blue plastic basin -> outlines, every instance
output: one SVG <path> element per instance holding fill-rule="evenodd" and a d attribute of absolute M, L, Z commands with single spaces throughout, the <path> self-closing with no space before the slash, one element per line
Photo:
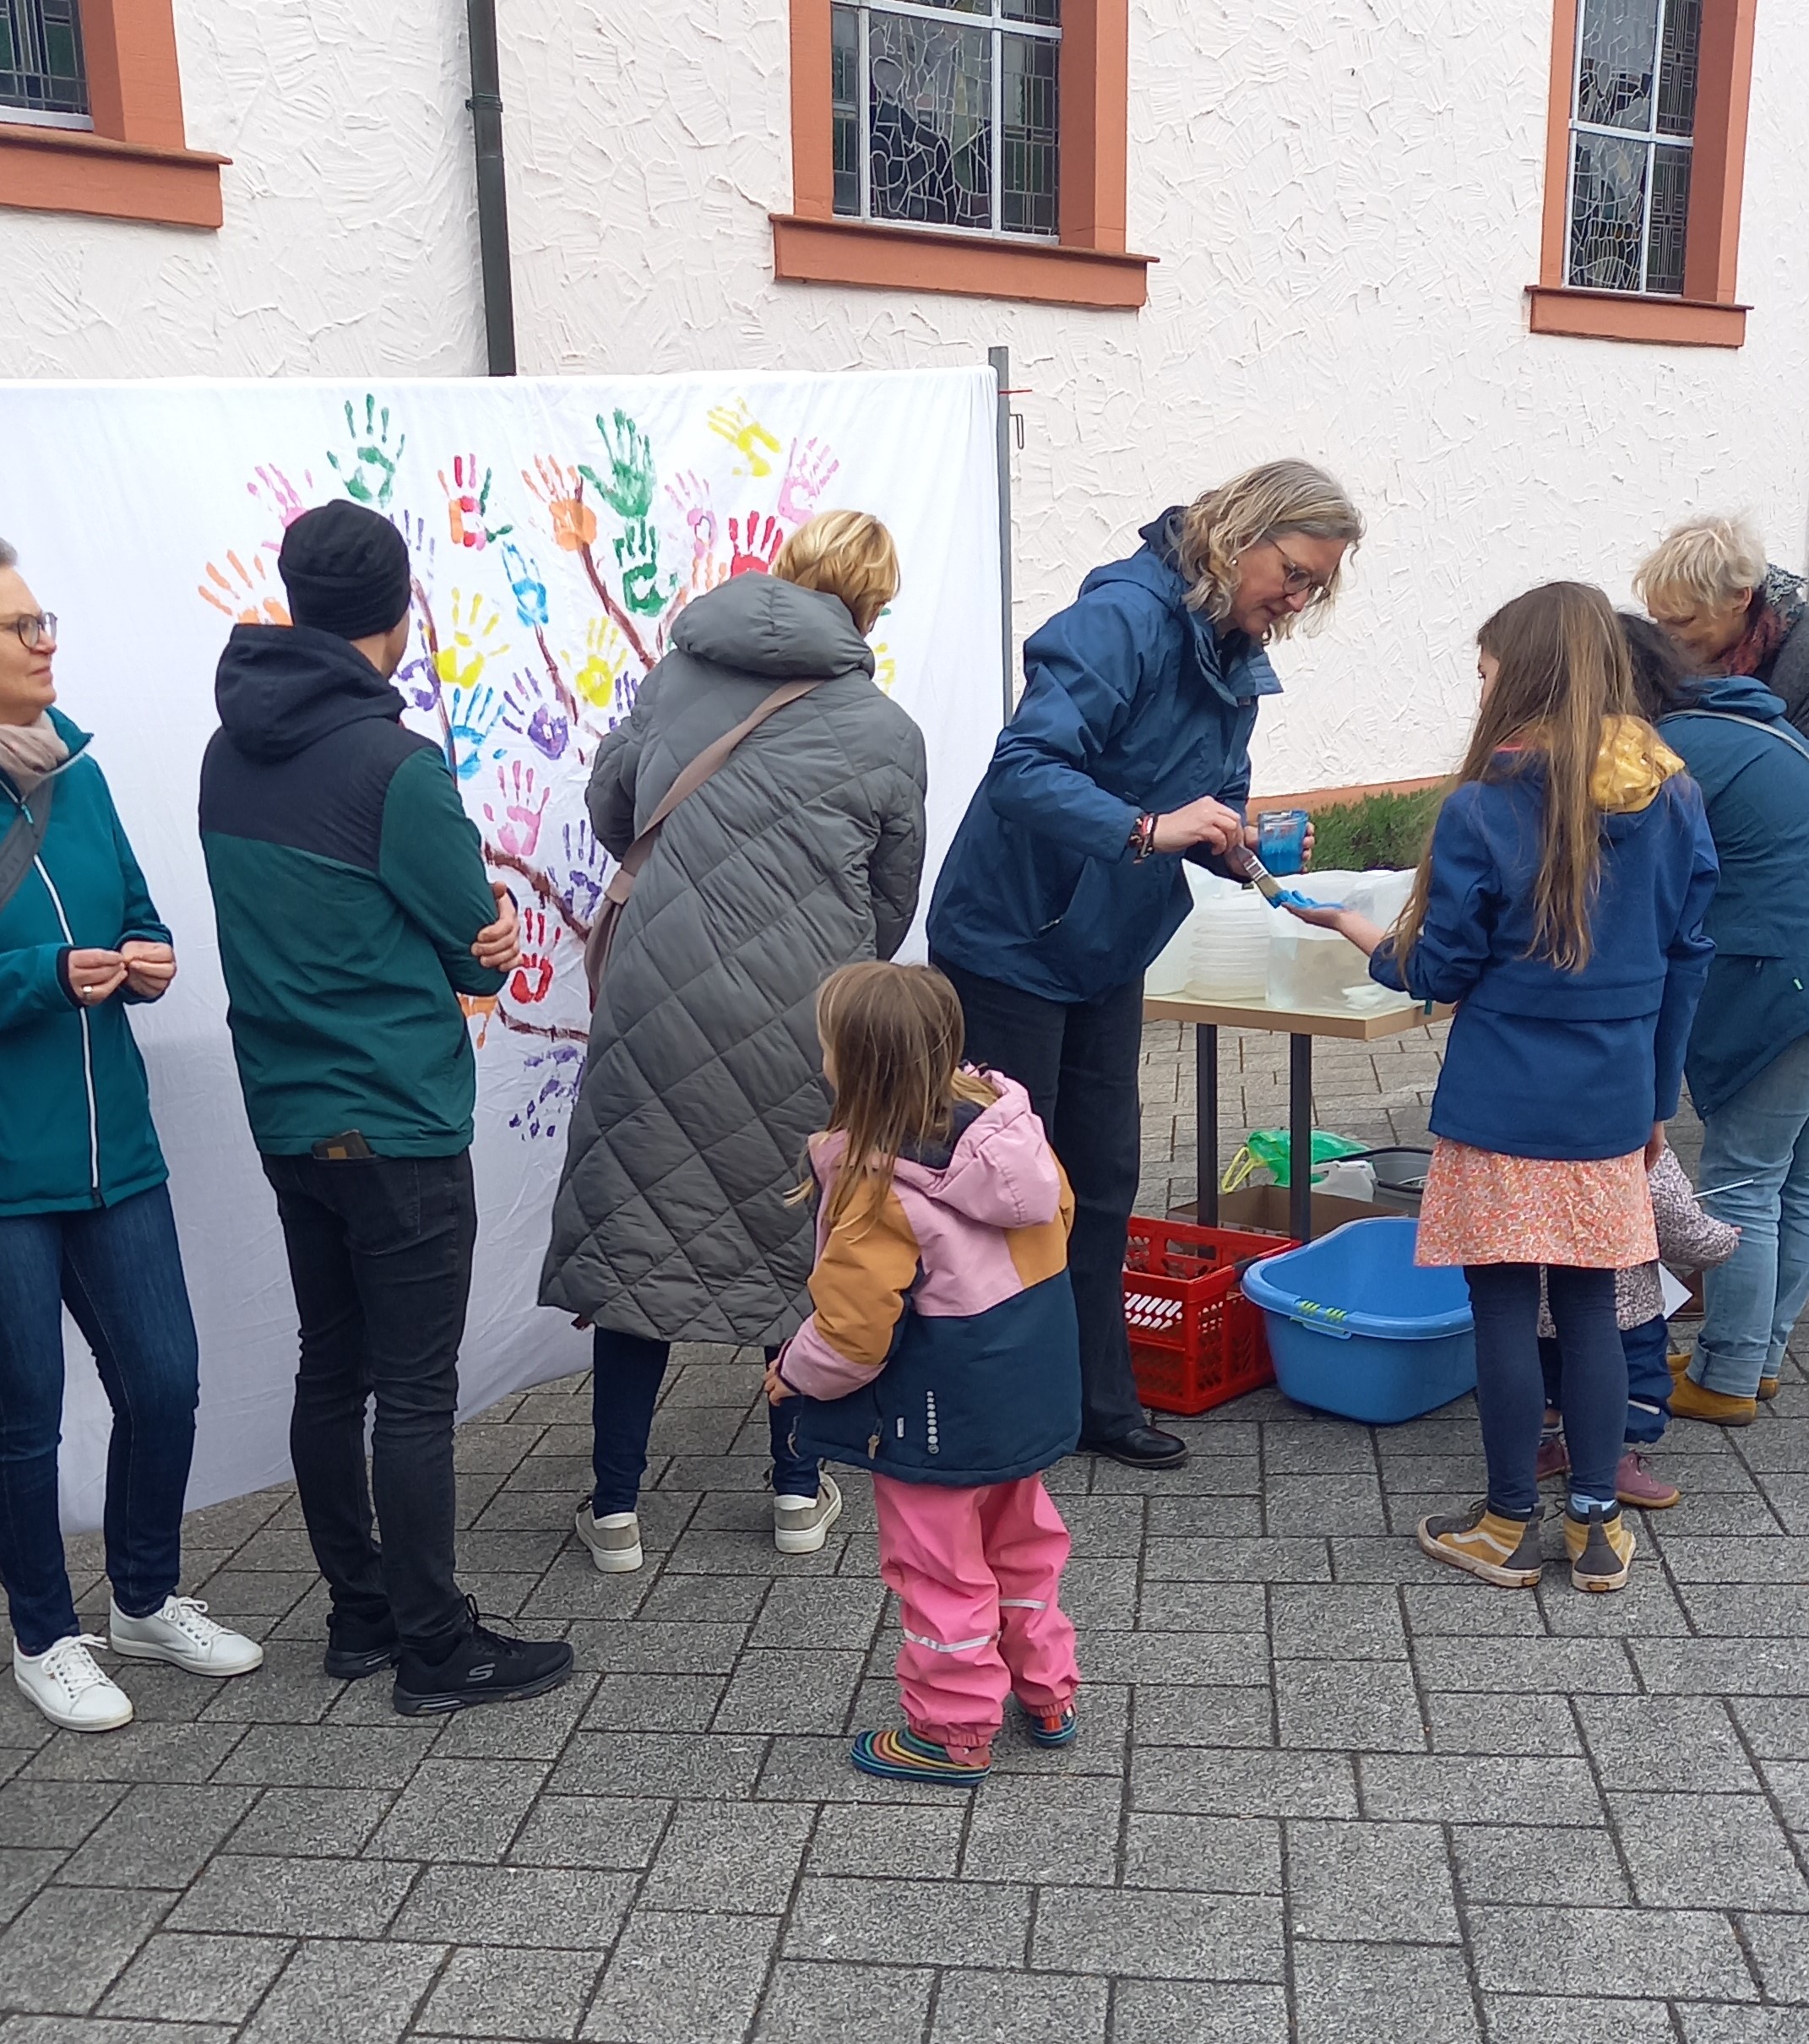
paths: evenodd
<path fill-rule="evenodd" d="M 1297 1402 L 1367 1423 L 1399 1423 L 1434 1410 L 1475 1389 L 1476 1372 L 1470 1297 L 1460 1268 L 1416 1268 L 1413 1260 L 1418 1222 L 1409 1217 L 1385 1216 L 1352 1221 L 1318 1241 L 1252 1265 L 1241 1279 L 1245 1296 L 1263 1310 L 1277 1382 L 1285 1394 Z"/>

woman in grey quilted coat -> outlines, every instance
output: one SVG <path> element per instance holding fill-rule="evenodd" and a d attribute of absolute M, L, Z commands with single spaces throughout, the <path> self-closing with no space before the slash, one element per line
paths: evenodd
<path fill-rule="evenodd" d="M 666 821 L 623 912 L 600 989 L 540 1294 L 594 1326 L 594 1492 L 577 1511 L 577 1529 L 604 1573 L 636 1569 L 643 1556 L 636 1509 L 656 1394 L 674 1341 L 757 1345 L 771 1356 L 803 1318 L 812 1252 L 812 1215 L 786 1197 L 801 1181 L 805 1140 L 828 1115 L 813 1013 L 817 987 L 838 966 L 896 952 L 915 917 L 924 849 L 925 751 L 918 726 L 877 688 L 866 634 L 899 585 L 896 555 L 886 528 L 864 514 L 825 513 L 793 535 L 768 575 L 744 574 L 695 599 L 678 615 L 670 650 L 642 685 L 632 716 L 599 747 L 587 797 L 596 836 L 619 859 L 687 764 L 787 682 L 818 684 L 753 730 Z M 775 1543 L 785 1553 L 819 1550 L 841 1506 L 834 1481 L 792 1451 L 783 1409 L 772 1407 Z"/>

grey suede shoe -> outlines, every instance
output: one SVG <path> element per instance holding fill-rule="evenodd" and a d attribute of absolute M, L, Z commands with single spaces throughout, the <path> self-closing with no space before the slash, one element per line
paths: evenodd
<path fill-rule="evenodd" d="M 644 1555 L 638 1516 L 633 1514 L 610 1514 L 600 1519 L 595 1516 L 589 1500 L 580 1503 L 575 1516 L 575 1528 L 579 1537 L 589 1551 L 595 1568 L 604 1574 L 633 1573 L 643 1565 Z"/>
<path fill-rule="evenodd" d="M 780 1495 L 774 1499 L 774 1542 L 779 1552 L 789 1555 L 804 1555 L 822 1550 L 831 1528 L 843 1510 L 843 1499 L 838 1486 L 827 1472 L 820 1474 L 818 1495 L 812 1498 Z"/>

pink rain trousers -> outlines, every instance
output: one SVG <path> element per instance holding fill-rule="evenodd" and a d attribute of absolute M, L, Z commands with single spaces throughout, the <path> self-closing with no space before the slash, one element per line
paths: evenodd
<path fill-rule="evenodd" d="M 921 1738 L 957 1749 L 986 1748 L 1000 1730 L 1008 1693 L 1039 1715 L 1066 1710 L 1079 1684 L 1074 1628 L 1058 1604 L 1060 1579 L 1070 1552 L 1069 1532 L 1039 1477 L 964 1490 L 874 1476 L 882 1578 L 899 1598 L 904 1639 L 896 1665 L 908 1725 Z"/>

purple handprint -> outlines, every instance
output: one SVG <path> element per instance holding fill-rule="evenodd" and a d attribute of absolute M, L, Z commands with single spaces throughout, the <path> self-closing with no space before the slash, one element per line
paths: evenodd
<path fill-rule="evenodd" d="M 510 1126 L 530 1138 L 558 1136 L 566 1114 L 576 1099 L 582 1078 L 584 1052 L 579 1046 L 561 1043 L 528 1057 L 523 1060 L 524 1073 L 538 1080 L 537 1088 L 510 1120 Z"/>
<path fill-rule="evenodd" d="M 505 688 L 502 721 L 507 728 L 524 737 L 550 762 L 562 758 L 571 742 L 571 721 L 561 708 L 549 699 L 546 679 L 530 668 L 519 671 Z"/>
<path fill-rule="evenodd" d="M 562 840 L 568 878 L 568 902 L 574 916 L 586 922 L 595 916 L 606 882 L 607 856 L 587 823 L 582 821 L 563 827 Z"/>

